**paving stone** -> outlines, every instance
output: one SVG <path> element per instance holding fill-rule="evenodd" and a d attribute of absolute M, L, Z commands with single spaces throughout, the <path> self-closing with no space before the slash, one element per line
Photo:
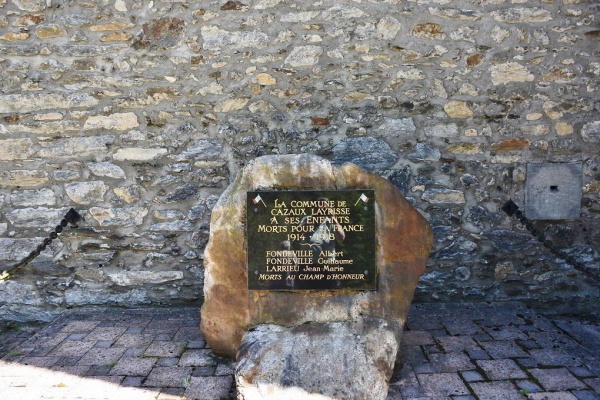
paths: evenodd
<path fill-rule="evenodd" d="M 114 341 L 118 339 L 128 328 L 122 327 L 97 327 L 84 339 L 87 341 L 99 341 L 110 340 Z"/>
<path fill-rule="evenodd" d="M 109 374 L 114 375 L 146 376 L 149 374 L 157 360 L 156 358 L 152 358 L 130 357 L 123 356 L 111 370 Z"/>
<path fill-rule="evenodd" d="M 467 355 L 463 353 L 450 353 L 446 354 L 434 354 L 430 355 L 430 360 L 436 372 L 455 372 L 460 371 L 471 370 L 475 368 L 475 366 Z"/>
<path fill-rule="evenodd" d="M 490 380 L 518 379 L 523 379 L 527 378 L 527 374 L 512 360 L 508 359 L 504 359 L 500 360 L 478 360 L 477 363 L 486 374 Z"/>
<path fill-rule="evenodd" d="M 515 360 L 518 362 L 519 366 L 520 365 L 527 368 L 533 368 L 538 367 L 538 361 L 533 358 L 519 358 Z"/>
<path fill-rule="evenodd" d="M 160 400 L 182 400 L 185 392 L 185 388 L 161 388 L 158 397 L 155 399 Z"/>
<path fill-rule="evenodd" d="M 481 342 L 479 343 L 486 351 L 492 358 L 497 359 L 509 358 L 526 357 L 530 356 L 526 352 L 517 345 L 516 345 L 514 341 L 494 341 L 492 342 Z"/>
<path fill-rule="evenodd" d="M 143 386 L 160 387 L 184 387 L 190 379 L 192 372 L 192 368 L 188 367 L 154 367 L 143 384 Z"/>
<path fill-rule="evenodd" d="M 466 351 L 469 357 L 473 360 L 486 360 L 491 358 L 489 354 L 484 350 L 468 350 Z"/>
<path fill-rule="evenodd" d="M 599 395 L 600 393 L 600 378 L 591 378 L 589 379 L 584 379 L 584 382 L 594 389 Z"/>
<path fill-rule="evenodd" d="M 187 388 L 184 394 L 185 398 L 191 398 L 199 400 L 219 400 L 228 397 L 233 383 L 233 377 L 191 377 L 189 386 Z"/>
<path fill-rule="evenodd" d="M 112 348 L 108 349 L 102 348 L 92 348 L 80 359 L 77 365 L 109 365 L 112 363 L 116 363 L 121 357 L 126 350 L 123 348 Z"/>
<path fill-rule="evenodd" d="M 206 342 L 203 340 L 191 340 L 193 341 L 188 341 L 187 345 L 187 349 L 201 349 L 205 347 L 206 346 Z"/>
<path fill-rule="evenodd" d="M 211 366 L 206 366 L 208 367 L 199 367 L 195 368 L 192 374 L 192 376 L 199 376 L 197 377 L 204 376 L 213 376 L 216 368 Z"/>
<path fill-rule="evenodd" d="M 77 341 L 82 340 L 89 334 L 87 333 L 72 333 L 74 334 L 70 334 L 66 339 L 66 340 L 70 340 Z"/>
<path fill-rule="evenodd" d="M 103 340 L 96 342 L 97 343 L 93 346 L 96 348 L 108 348 L 112 347 L 113 343 L 115 343 L 111 340 Z"/>
<path fill-rule="evenodd" d="M 561 350 L 551 349 L 540 349 L 538 350 L 530 350 L 529 352 L 533 358 L 537 361 L 539 365 L 544 366 L 561 366 L 574 367 L 582 365 L 581 361 L 568 354 Z"/>
<path fill-rule="evenodd" d="M 233 375 L 235 371 L 235 370 L 234 366 L 229 363 L 219 363 L 215 371 L 215 375 L 218 376 Z"/>
<path fill-rule="evenodd" d="M 95 343 L 90 341 L 65 341 L 58 346 L 49 354 L 53 356 L 66 357 L 71 357 L 82 356 L 86 353 L 93 347 Z"/>
<path fill-rule="evenodd" d="M 454 317 L 446 317 L 441 319 L 442 323 L 451 335 L 470 335 L 480 333 L 481 331 L 480 327 L 472 321 L 467 319 L 462 318 L 458 318 Z"/>
<path fill-rule="evenodd" d="M 174 336 L 173 340 L 178 341 L 185 341 L 198 340 L 201 334 L 198 326 L 193 326 L 189 327 L 187 326 L 183 326 L 178 330 Z"/>
<path fill-rule="evenodd" d="M 25 365 L 29 365 L 37 367 L 44 368 L 49 367 L 55 364 L 61 357 L 24 357 L 19 360 L 19 364 Z"/>
<path fill-rule="evenodd" d="M 528 395 L 528 400 L 578 400 L 576 396 L 568 392 L 540 392 L 538 393 L 532 393 Z"/>
<path fill-rule="evenodd" d="M 201 367 L 208 366 L 212 366 L 216 365 L 216 361 L 214 355 L 211 350 L 206 349 L 202 349 L 196 350 L 192 349 L 190 350 L 186 350 L 181 356 L 179 363 L 180 366 L 196 366 Z"/>
<path fill-rule="evenodd" d="M 482 381 L 485 379 L 484 378 L 479 372 L 475 371 L 462 371 L 461 374 L 463 378 L 466 382 L 471 382 Z"/>
<path fill-rule="evenodd" d="M 60 357 L 55 364 L 55 365 L 60 366 L 65 366 L 63 367 L 70 366 L 74 366 L 78 363 L 81 358 L 81 357 L 76 356 L 74 357 Z"/>
<path fill-rule="evenodd" d="M 77 332 L 81 333 L 86 332 L 90 332 L 102 321 L 78 321 L 76 320 L 68 322 L 66 326 L 61 329 L 61 332 L 75 333 Z"/>
<path fill-rule="evenodd" d="M 156 364 L 156 366 L 165 367 L 170 367 L 175 366 L 179 363 L 179 358 L 177 357 L 167 357 L 163 358 L 160 358 Z"/>
<path fill-rule="evenodd" d="M 124 333 L 112 344 L 116 347 L 135 347 L 139 348 L 144 347 L 148 347 L 154 340 L 155 335 L 149 334 L 142 334 Z"/>
<path fill-rule="evenodd" d="M 543 390 L 538 385 L 533 382 L 529 380 L 521 380 L 515 382 L 519 388 L 520 389 L 527 392 L 531 393 L 536 392 L 540 392 Z"/>
<path fill-rule="evenodd" d="M 572 367 L 568 368 L 572 374 L 573 373 L 576 377 L 581 378 L 585 378 L 597 376 L 596 375 L 586 367 L 580 366 L 578 367 Z"/>
<path fill-rule="evenodd" d="M 438 338 L 437 340 L 441 345 L 445 352 L 453 352 L 470 351 L 481 350 L 481 347 L 469 336 L 447 336 Z"/>
<path fill-rule="evenodd" d="M 75 376 L 79 376 L 81 377 L 86 375 L 88 370 L 89 370 L 90 366 L 63 366 L 55 365 L 50 368 L 51 370 L 61 372 L 70 375 Z"/>
<path fill-rule="evenodd" d="M 503 381 L 495 381 L 493 382 L 470 383 L 471 388 L 480 399 L 491 400 L 524 400 L 520 393 L 511 382 Z"/>
<path fill-rule="evenodd" d="M 107 365 L 92 365 L 88 370 L 86 373 L 87 376 L 97 376 L 108 375 L 112 367 L 113 366 Z"/>
<path fill-rule="evenodd" d="M 437 373 L 435 374 L 417 374 L 417 378 L 426 395 L 430 397 L 447 397 L 453 395 L 466 395 L 470 393 L 457 373 Z"/>
<path fill-rule="evenodd" d="M 544 389 L 549 390 L 585 389 L 586 385 L 575 377 L 565 368 L 557 368 L 553 369 L 530 369 L 529 371 L 538 381 Z"/>
<path fill-rule="evenodd" d="M 528 339 L 528 336 L 516 327 L 512 326 L 501 326 L 503 327 L 486 328 L 486 332 L 495 340 L 511 340 L 520 339 L 524 340 Z"/>
<path fill-rule="evenodd" d="M 575 396 L 578 400 L 600 400 L 600 393 L 590 390 L 574 390 L 576 391 L 571 391 L 571 394 Z"/>
<path fill-rule="evenodd" d="M 133 326 L 126 329 L 125 334 L 141 334 L 145 327 L 143 326 Z"/>
<path fill-rule="evenodd" d="M 172 357 L 179 356 L 183 349 L 182 344 L 165 341 L 153 341 L 144 353 L 144 356 L 157 357 Z"/>
<path fill-rule="evenodd" d="M 146 348 L 145 347 L 143 348 L 129 348 L 125 351 L 124 356 L 131 357 L 138 357 L 143 356 L 144 353 Z"/>
<path fill-rule="evenodd" d="M 126 376 L 121 383 L 121 386 L 134 387 L 141 387 L 142 383 L 145 378 L 146 377 L 138 376 Z"/>

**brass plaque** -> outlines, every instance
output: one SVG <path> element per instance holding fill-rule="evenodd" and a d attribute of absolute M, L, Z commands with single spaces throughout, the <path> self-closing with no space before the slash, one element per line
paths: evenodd
<path fill-rule="evenodd" d="M 377 274 L 375 259 L 375 199 L 373 190 L 343 190 L 339 191 L 259 191 L 247 192 L 247 245 L 248 289 L 255 290 L 376 290 Z"/>

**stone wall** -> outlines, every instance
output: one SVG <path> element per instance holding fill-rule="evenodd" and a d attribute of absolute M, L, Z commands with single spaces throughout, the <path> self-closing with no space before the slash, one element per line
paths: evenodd
<path fill-rule="evenodd" d="M 86 217 L 77 229 L 68 228 L 36 261 L 11 280 L 0 283 L 0 318 L 48 319 L 61 308 L 89 305 L 142 306 L 201 301 L 203 274 L 202 252 L 208 238 L 210 209 L 242 164 L 264 154 L 314 153 L 339 163 L 350 161 L 393 182 L 431 223 L 437 239 L 427 270 L 417 290 L 416 301 L 485 301 L 522 300 L 550 312 L 597 312 L 598 283 L 551 254 L 499 208 L 510 197 L 523 206 L 526 164 L 541 162 L 580 162 L 583 166 L 582 212 L 578 220 L 535 223 L 546 236 L 597 274 L 599 267 L 600 121 L 599 117 L 600 53 L 599 5 L 596 0 L 375 0 L 296 2 L 279 0 L 224 1 L 146 0 L 0 0 L 0 263 L 5 269 L 36 248 L 72 206 Z"/>

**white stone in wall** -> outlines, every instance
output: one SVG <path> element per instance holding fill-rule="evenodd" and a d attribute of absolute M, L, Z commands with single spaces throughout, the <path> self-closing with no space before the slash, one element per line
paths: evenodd
<path fill-rule="evenodd" d="M 28 284 L 17 282 L 13 280 L 9 280 L 0 284 L 0 304 L 12 304 L 16 303 L 37 306 L 41 306 L 43 302 L 38 294 L 35 286 Z"/>
<path fill-rule="evenodd" d="M 319 11 L 302 11 L 304 12 L 289 13 L 281 16 L 281 22 L 286 23 L 292 23 L 309 22 L 313 20 L 319 13 Z"/>
<path fill-rule="evenodd" d="M 117 113 L 106 116 L 101 115 L 89 117 L 85 123 L 83 129 L 86 130 L 114 130 L 123 131 L 137 127 L 139 125 L 137 117 L 134 113 L 131 112 L 127 113 Z"/>
<path fill-rule="evenodd" d="M 550 129 L 548 125 L 538 124 L 540 125 L 534 125 L 524 126 L 520 128 L 521 132 L 524 134 L 537 136 L 546 135 L 550 133 Z"/>
<path fill-rule="evenodd" d="M 152 224 L 150 228 L 151 231 L 161 231 L 174 232 L 178 231 L 183 232 L 190 232 L 195 230 L 196 228 L 194 225 L 187 221 L 173 221 L 169 222 L 163 222 Z"/>
<path fill-rule="evenodd" d="M 461 204 L 465 203 L 464 192 L 459 190 L 443 189 L 426 189 L 421 198 L 422 200 L 430 203 L 437 204 Z"/>
<path fill-rule="evenodd" d="M 38 12 L 42 11 L 46 9 L 48 4 L 47 0 L 11 0 L 20 10 L 32 12 Z"/>
<path fill-rule="evenodd" d="M 322 17 L 326 20 L 336 20 L 345 21 L 351 18 L 357 18 L 357 19 L 365 17 L 367 14 L 362 10 L 356 7 L 344 5 L 335 5 L 322 13 Z"/>
<path fill-rule="evenodd" d="M 254 31 L 236 31 L 232 32 L 226 31 L 215 26 L 203 26 L 201 29 L 201 35 L 204 41 L 203 44 L 203 48 L 210 50 L 218 50 L 222 47 L 229 47 L 234 49 L 251 48 L 260 48 L 264 47 L 270 43 L 270 39 L 268 35 L 262 32 Z"/>
<path fill-rule="evenodd" d="M 46 158 L 59 157 L 71 157 L 75 156 L 80 157 L 92 155 L 99 155 L 107 152 L 107 145 L 115 140 L 115 136 L 105 135 L 103 136 L 79 137 L 55 140 L 49 143 L 41 143 L 41 146 L 48 146 L 41 149 L 37 154 L 38 156 Z"/>
<path fill-rule="evenodd" d="M 65 302 L 67 306 L 107 305 L 108 304 L 128 307 L 132 307 L 150 303 L 146 289 L 138 288 L 122 293 L 116 293 L 107 291 L 102 285 L 97 287 L 80 287 L 70 288 L 65 291 Z"/>
<path fill-rule="evenodd" d="M 495 20 L 500 22 L 515 23 L 532 23 L 543 22 L 553 20 L 550 11 L 536 7 L 531 8 L 510 8 L 494 11 L 491 13 Z"/>
<path fill-rule="evenodd" d="M 44 228 L 49 231 L 53 229 L 63 218 L 69 208 L 52 209 L 45 207 L 40 207 L 34 208 L 28 207 L 30 208 L 16 209 L 4 214 L 11 224 L 20 228 L 26 228 L 30 227 L 39 228 Z"/>
<path fill-rule="evenodd" d="M 593 142 L 597 143 L 600 142 L 600 120 L 596 121 L 593 121 L 585 124 L 581 130 L 581 134 L 584 141 L 589 142 Z"/>
<path fill-rule="evenodd" d="M 377 130 L 381 132 L 384 136 L 392 136 L 411 135 L 416 132 L 416 127 L 414 123 L 412 118 L 394 118 L 384 117 L 384 121 Z"/>
<path fill-rule="evenodd" d="M 182 271 L 124 271 L 122 272 L 107 274 L 107 277 L 115 284 L 119 286 L 137 286 L 147 284 L 156 284 L 183 279 L 184 276 Z"/>
<path fill-rule="evenodd" d="M 104 201 L 104 196 L 109 188 L 103 181 L 91 181 L 89 182 L 79 182 L 67 184 L 65 186 L 65 192 L 71 200 L 78 204 L 85 204 L 83 205 L 93 204 Z"/>
<path fill-rule="evenodd" d="M 9 125 L 5 126 L 6 132 L 10 134 L 25 133 L 44 135 L 63 134 L 66 132 L 73 132 L 78 131 L 81 129 L 79 121 L 44 121 L 43 122 Z"/>
<path fill-rule="evenodd" d="M 494 86 L 505 84 L 512 82 L 530 82 L 534 80 L 534 75 L 530 73 L 526 67 L 516 62 L 510 62 L 491 66 L 490 69 L 492 82 Z"/>
<path fill-rule="evenodd" d="M 398 79 L 417 80 L 422 80 L 427 78 L 426 74 L 421 70 L 415 67 L 411 66 L 403 66 L 401 70 L 398 71 L 396 76 Z"/>
<path fill-rule="evenodd" d="M 294 48 L 286 59 L 285 63 L 293 67 L 309 66 L 314 65 L 319 62 L 319 57 L 323 54 L 323 50 L 321 47 L 312 45 L 306 46 L 299 46 Z"/>
<path fill-rule="evenodd" d="M 112 178 L 117 179 L 125 179 L 126 175 L 123 169 L 116 165 L 109 162 L 101 162 L 97 163 L 88 163 L 87 166 L 94 175 L 99 176 Z"/>
<path fill-rule="evenodd" d="M 49 180 L 47 172 L 38 170 L 13 170 L 11 171 L 0 171 L 0 185 L 9 186 L 30 187 L 34 186 L 38 186 L 49 182 Z"/>
<path fill-rule="evenodd" d="M 128 227 L 141 225 L 145 216 L 148 214 L 148 209 L 139 207 L 117 208 L 109 208 L 93 207 L 89 209 L 89 211 L 93 218 L 102 226 L 111 226 Z"/>
<path fill-rule="evenodd" d="M 451 123 L 453 124 L 440 124 L 428 127 L 424 130 L 425 136 L 435 137 L 439 137 L 443 138 L 448 137 L 455 137 L 459 135 L 459 130 L 457 124 Z"/>
<path fill-rule="evenodd" d="M 28 207 L 48 205 L 56 205 L 56 197 L 53 190 L 46 188 L 40 188 L 42 189 L 37 189 L 18 191 L 11 193 L 10 198 L 10 202 L 13 206 L 22 207 Z"/>
<path fill-rule="evenodd" d="M 480 19 L 484 15 L 480 12 L 475 10 L 449 8 L 429 7 L 428 10 L 430 14 L 444 18 L 453 20 L 468 21 L 476 21 Z"/>
<path fill-rule="evenodd" d="M 27 93 L 23 94 L 10 94 L 0 96 L 0 113 L 20 113 L 38 111 L 42 110 L 59 108 L 64 109 L 69 109 L 79 107 L 91 108 L 97 105 L 99 101 L 90 95 L 83 93 L 68 94 L 54 93 Z"/>
<path fill-rule="evenodd" d="M 228 99 L 221 102 L 216 105 L 213 112 L 223 113 L 242 110 L 250 100 L 249 98 L 236 98 L 232 99 Z"/>
<path fill-rule="evenodd" d="M 167 154 L 167 150 L 163 148 L 123 148 L 117 150 L 117 152 L 113 155 L 113 159 L 117 161 L 149 161 L 159 157 L 163 155 Z"/>
<path fill-rule="evenodd" d="M 24 160 L 35 154 L 35 150 L 33 148 L 33 143 L 31 139 L 25 138 L 27 139 L 10 139 L 0 140 L 0 161 L 5 161 Z"/>

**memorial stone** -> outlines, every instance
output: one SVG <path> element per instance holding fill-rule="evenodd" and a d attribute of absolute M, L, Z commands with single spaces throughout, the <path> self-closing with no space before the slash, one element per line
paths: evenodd
<path fill-rule="evenodd" d="M 312 398 L 335 398 L 348 390 L 368 394 L 368 386 L 382 388 L 370 399 L 384 398 L 397 354 L 403 327 L 417 282 L 424 270 L 433 242 L 432 232 L 424 217 L 410 205 L 393 184 L 350 163 L 336 165 L 312 154 L 294 155 L 260 157 L 249 162 L 222 195 L 212 211 L 210 238 L 205 251 L 204 303 L 201 312 L 201 328 L 209 345 L 218 354 L 237 358 L 236 380 L 239 395 L 255 398 L 291 398 L 300 393 Z M 344 373 L 348 366 L 360 359 L 360 373 Z M 363 387 L 348 388 L 353 376 L 360 376 Z M 333 372 L 322 379 L 314 379 L 320 368 Z"/>

